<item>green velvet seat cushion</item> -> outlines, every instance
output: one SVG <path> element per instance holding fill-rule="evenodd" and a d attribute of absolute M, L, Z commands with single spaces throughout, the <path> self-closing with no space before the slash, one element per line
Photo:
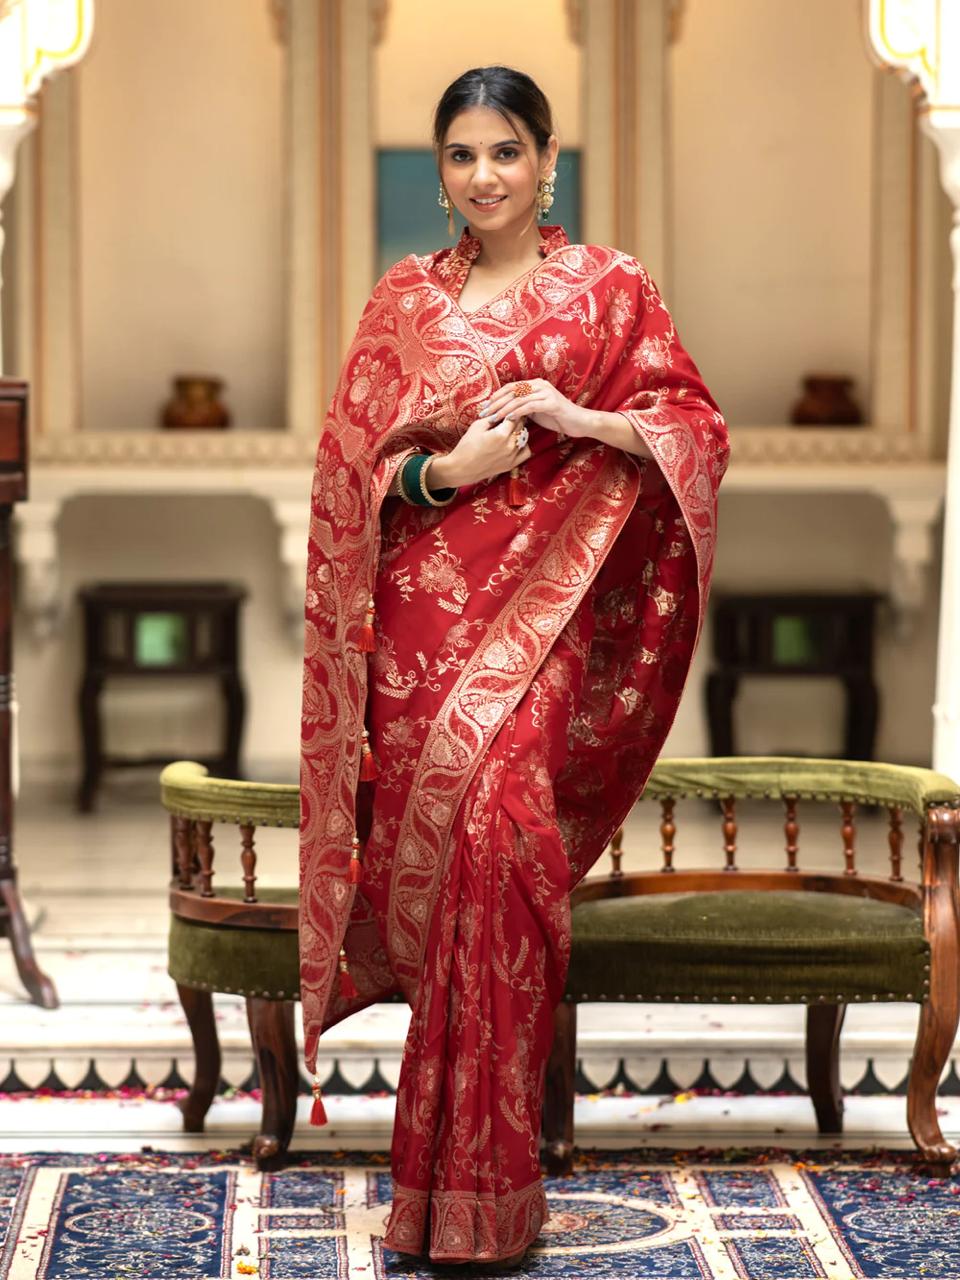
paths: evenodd
<path fill-rule="evenodd" d="M 288 1000 L 299 998 L 298 934 L 292 930 L 245 928 L 193 922 L 171 914 L 168 948 L 168 973 L 178 983 L 195 989 Z M 258 898 L 264 902 L 297 903 L 299 893 L 294 886 L 275 889 L 258 889 Z M 241 898 L 241 889 L 217 888 L 217 896 Z"/>
<path fill-rule="evenodd" d="M 926 996 L 929 954 L 919 914 L 908 908 L 845 894 L 777 891 L 735 891 L 731 892 L 636 895 L 582 903 L 572 912 L 573 934 L 567 999 L 588 1000 L 762 1002 L 921 1000 Z M 197 989 L 283 999 L 299 999 L 299 962 L 296 932 L 212 925 L 171 917 L 167 971 L 176 982 Z M 297 889 L 257 890 L 262 901 L 296 902 Z M 240 897 L 240 890 L 218 889 L 218 896 Z"/>
<path fill-rule="evenodd" d="M 909 908 L 845 894 L 772 890 L 640 895 L 589 901 L 576 906 L 572 914 L 572 952 L 566 998 L 576 1000 L 800 1002 L 808 1001 L 925 1000 L 929 975 L 929 950 L 919 914 Z"/>

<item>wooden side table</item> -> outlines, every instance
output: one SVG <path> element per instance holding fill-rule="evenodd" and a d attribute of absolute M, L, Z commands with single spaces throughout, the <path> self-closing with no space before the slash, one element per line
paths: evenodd
<path fill-rule="evenodd" d="M 706 679 L 705 694 L 711 755 L 720 756 L 736 755 L 732 709 L 741 678 L 754 675 L 787 677 L 830 676 L 842 682 L 846 700 L 843 758 L 873 760 L 880 699 L 873 676 L 873 661 L 876 607 L 881 597 L 875 593 L 839 594 L 787 593 L 781 594 L 718 594 L 713 597 L 713 667 Z"/>
<path fill-rule="evenodd" d="M 84 618 L 85 667 L 78 696 L 83 754 L 83 772 L 76 802 L 81 813 L 92 811 L 101 777 L 106 768 L 167 764 L 171 755 L 123 756 L 108 754 L 104 747 L 99 698 L 107 678 L 145 676 L 166 679 L 198 676 L 218 679 L 226 706 L 222 754 L 200 761 L 219 775 L 236 778 L 240 773 L 240 751 L 246 701 L 239 671 L 239 611 L 246 594 L 245 588 L 225 582 L 116 582 L 88 586 L 79 592 Z"/>

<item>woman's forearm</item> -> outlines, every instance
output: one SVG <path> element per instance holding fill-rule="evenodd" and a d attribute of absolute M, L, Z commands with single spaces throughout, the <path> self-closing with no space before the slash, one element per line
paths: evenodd
<path fill-rule="evenodd" d="M 451 487 L 455 488 L 463 484 L 464 480 L 457 467 L 456 459 L 452 459 L 449 454 L 437 454 L 431 459 L 427 473 L 427 481 L 431 491 Z"/>
<path fill-rule="evenodd" d="M 651 451 L 626 416 L 618 412 L 590 411 L 592 423 L 590 435 L 602 442 L 640 457 L 647 458 L 653 457 Z"/>

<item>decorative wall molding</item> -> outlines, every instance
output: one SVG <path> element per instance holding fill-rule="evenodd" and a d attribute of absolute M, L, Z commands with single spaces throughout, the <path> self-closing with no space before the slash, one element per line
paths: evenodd
<path fill-rule="evenodd" d="M 826 468 L 861 463 L 883 463 L 926 460 L 927 455 L 922 441 L 907 435 L 885 434 L 868 425 L 852 428 L 833 427 L 811 428 L 787 425 L 763 427 L 738 427 L 734 423 L 731 429 L 735 464 L 775 463 L 780 464 L 819 464 Z"/>
<path fill-rule="evenodd" d="M 0 101 L 5 107 L 18 106 L 35 95 L 47 77 L 80 61 L 87 51 L 93 30 L 93 0 L 77 0 L 52 4 L 47 0 L 5 0 L 0 9 Z"/>
<path fill-rule="evenodd" d="M 38 113 L 35 98 L 46 78 L 78 62 L 87 51 L 93 28 L 93 0 L 77 0 L 72 4 L 51 5 L 44 0 L 8 0 L 0 6 L 0 202 L 4 199 L 13 184 L 16 154 L 22 138 L 36 125 Z M 3 248 L 5 232 L 0 225 L 0 252 Z M 55 98 L 56 84 L 47 97 Z"/>
<path fill-rule="evenodd" d="M 281 603 L 292 646 L 298 653 L 302 645 L 302 617 L 310 490 L 315 442 L 288 432 L 160 432 L 82 433 L 39 440 L 35 449 L 31 501 L 16 508 L 20 601 L 34 638 L 41 643 L 57 629 L 62 612 L 59 590 L 59 520 L 63 507 L 78 496 L 250 496 L 268 505 L 277 529 Z M 885 503 L 894 533 L 889 589 L 903 631 L 925 602 L 928 569 L 933 559 L 944 488 L 944 467 L 903 456 L 870 457 L 844 452 L 844 442 L 852 451 L 855 441 L 837 442 L 835 460 L 825 465 L 814 446 L 802 453 L 808 432 L 771 429 L 767 439 L 777 444 L 796 439 L 798 450 L 788 461 L 776 452 L 738 448 L 724 487 L 724 497 L 750 493 L 821 494 L 866 494 Z M 875 434 L 861 437 L 882 444 Z"/>
<path fill-rule="evenodd" d="M 200 466 L 227 469 L 240 465 L 279 469 L 295 466 L 312 467 L 316 453 L 317 431 L 310 437 L 280 430 L 262 431 L 212 431 L 172 429 L 119 432 L 82 431 L 67 435 L 39 437 L 32 445 L 32 462 L 37 473 L 45 477 L 51 467 L 75 466 L 107 469 L 132 465 L 159 466 L 186 469 Z"/>
<path fill-rule="evenodd" d="M 124 432 L 85 431 L 39 437 L 33 444 L 33 462 L 42 474 L 51 466 L 113 467 L 136 464 L 178 467 L 209 466 L 225 468 L 247 464 L 274 470 L 294 466 L 313 467 L 319 424 L 310 435 L 277 430 L 204 431 L 143 429 Z M 869 428 L 801 428 L 788 426 L 738 427 L 733 424 L 733 468 L 772 465 L 801 464 L 818 467 L 822 474 L 854 464 L 885 464 L 926 461 L 921 443 L 908 436 L 888 436 Z M 943 474 L 943 467 L 933 462 L 930 473 Z"/>

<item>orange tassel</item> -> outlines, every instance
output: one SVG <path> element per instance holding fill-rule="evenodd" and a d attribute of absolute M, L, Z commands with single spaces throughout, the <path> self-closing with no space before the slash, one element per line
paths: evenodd
<path fill-rule="evenodd" d="M 321 1091 L 319 1082 L 315 1080 L 312 1086 L 313 1097 L 314 1099 L 310 1114 L 310 1124 L 319 1127 L 327 1124 L 327 1117 L 321 1095 Z"/>
<path fill-rule="evenodd" d="M 510 507 L 519 507 L 524 505 L 526 501 L 526 495 L 525 486 L 521 480 L 516 467 L 511 470 L 507 488 L 507 502 Z"/>
<path fill-rule="evenodd" d="M 345 951 L 342 947 L 339 956 L 339 970 L 340 988 L 343 998 L 347 1000 L 355 999 L 358 995 L 358 991 L 347 966 L 347 959 Z"/>
<path fill-rule="evenodd" d="M 361 652 L 373 653 L 376 649 L 376 645 L 373 624 L 375 612 L 375 602 L 371 595 L 367 608 L 365 619 L 359 630 L 358 637 L 358 645 Z"/>
<path fill-rule="evenodd" d="M 363 733 L 360 775 L 360 781 L 372 781 L 378 777 L 378 770 L 374 756 L 370 747 L 368 731 L 364 728 Z"/>

